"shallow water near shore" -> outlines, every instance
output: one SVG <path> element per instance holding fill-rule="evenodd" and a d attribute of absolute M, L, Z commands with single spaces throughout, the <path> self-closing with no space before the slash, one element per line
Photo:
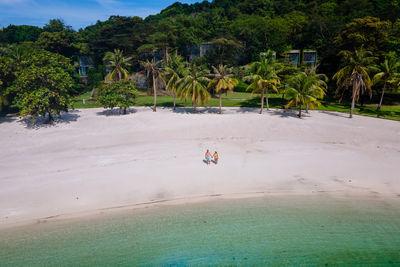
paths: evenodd
<path fill-rule="evenodd" d="M 165 205 L 100 215 L 94 217 L 45 223 L 9 229 L 0 230 L 0 266 L 109 266 L 172 265 L 176 266 L 193 265 L 291 265 L 299 266 L 365 265 L 400 265 L 400 199 L 379 199 L 333 198 L 327 196 L 305 197 L 270 196 L 265 197 L 242 199 L 217 199 L 195 204 Z"/>

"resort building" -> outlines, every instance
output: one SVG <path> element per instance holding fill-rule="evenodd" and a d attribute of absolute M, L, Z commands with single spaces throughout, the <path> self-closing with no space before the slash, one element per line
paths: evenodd
<path fill-rule="evenodd" d="M 316 66 L 317 62 L 317 52 L 314 50 L 290 50 L 286 55 L 286 59 L 287 63 L 293 66 L 297 67 L 301 64 L 307 65 Z"/>
<path fill-rule="evenodd" d="M 204 42 L 197 46 L 188 46 L 188 58 L 189 62 L 191 62 L 197 57 L 202 57 L 206 55 L 207 53 L 212 52 L 215 48 L 215 44 L 211 42 Z"/>

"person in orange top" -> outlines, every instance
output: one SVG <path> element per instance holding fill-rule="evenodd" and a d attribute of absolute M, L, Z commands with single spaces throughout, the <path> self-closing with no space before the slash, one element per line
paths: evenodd
<path fill-rule="evenodd" d="M 216 150 L 214 154 L 213 153 L 214 163 L 217 164 L 218 164 L 218 160 L 219 156 Z"/>

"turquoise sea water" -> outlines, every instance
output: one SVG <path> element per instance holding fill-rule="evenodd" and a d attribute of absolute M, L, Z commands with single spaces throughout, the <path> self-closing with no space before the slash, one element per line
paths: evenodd
<path fill-rule="evenodd" d="M 205 265 L 264 266 L 400 266 L 400 199 L 340 199 L 323 196 L 315 197 L 294 197 L 271 196 L 257 198 L 229 200 L 214 200 L 202 203 L 171 206 L 161 206 L 101 215 L 94 218 L 84 218 L 77 221 L 51 222 L 0 231 L 0 266 L 194 266 Z"/>

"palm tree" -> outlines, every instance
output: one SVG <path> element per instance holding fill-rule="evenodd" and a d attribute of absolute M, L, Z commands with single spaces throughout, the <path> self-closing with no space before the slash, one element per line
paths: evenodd
<path fill-rule="evenodd" d="M 166 89 L 172 92 L 174 97 L 173 110 L 177 109 L 176 108 L 176 94 L 178 86 L 182 79 L 187 73 L 186 65 L 184 61 L 183 62 L 183 57 L 175 53 L 170 58 L 170 59 L 167 64 L 166 69 L 166 77 L 168 81 L 166 87 Z"/>
<path fill-rule="evenodd" d="M 367 91 L 372 98 L 372 91 L 371 89 L 372 81 L 369 75 L 369 69 L 376 59 L 377 58 L 372 56 L 372 52 L 365 50 L 362 48 L 351 52 L 346 50 L 339 53 L 342 58 L 343 66 L 333 77 L 334 80 L 337 80 L 338 92 L 342 89 L 346 90 L 350 86 L 352 86 L 352 103 L 350 113 L 350 118 L 352 118 L 353 111 L 355 106 L 355 102 L 359 100 L 360 95 Z"/>
<path fill-rule="evenodd" d="M 383 101 L 384 94 L 387 87 L 387 84 L 394 84 L 396 81 L 396 76 L 398 75 L 400 68 L 400 61 L 399 61 L 395 52 L 389 52 L 385 58 L 384 62 L 379 65 L 374 67 L 376 69 L 380 72 L 374 75 L 373 80 L 373 84 L 376 84 L 380 82 L 384 82 L 384 85 L 382 89 L 382 92 L 379 104 L 377 108 L 378 112 L 381 108 Z"/>
<path fill-rule="evenodd" d="M 106 62 L 106 67 L 111 69 L 110 71 L 105 78 L 105 82 L 118 81 L 125 80 L 129 78 L 129 73 L 126 68 L 132 65 L 128 62 L 133 58 L 129 57 L 124 57 L 122 51 L 118 49 L 115 49 L 114 52 L 107 52 L 104 57 L 102 61 Z"/>
<path fill-rule="evenodd" d="M 159 82 L 159 81 L 164 82 L 164 71 L 160 66 L 162 63 L 162 61 L 156 61 L 153 59 L 150 61 L 148 60 L 144 62 L 141 62 L 141 65 L 145 68 L 147 75 L 148 79 L 151 73 L 152 77 L 153 83 L 153 88 L 154 102 L 153 111 L 156 112 L 157 98 L 157 90 Z"/>
<path fill-rule="evenodd" d="M 210 95 L 207 90 L 207 86 L 209 79 L 205 76 L 210 72 L 207 70 L 199 67 L 192 63 L 189 68 L 188 74 L 183 78 L 178 87 L 177 94 L 180 98 L 180 100 L 191 98 L 195 113 L 197 112 L 196 107 L 197 104 L 203 104 L 207 102 L 210 97 Z"/>
<path fill-rule="evenodd" d="M 219 93 L 219 114 L 223 113 L 222 112 L 222 93 L 224 93 L 228 91 L 232 91 L 234 87 L 238 85 L 239 81 L 235 78 L 232 78 L 233 74 L 232 73 L 232 68 L 228 68 L 227 66 L 221 64 L 217 68 L 213 66 L 212 65 L 213 72 L 214 73 L 209 75 L 214 78 L 209 82 L 208 89 L 214 88 L 217 93 Z"/>
<path fill-rule="evenodd" d="M 298 115 L 301 119 L 301 114 L 302 108 L 304 104 L 314 109 L 315 105 L 320 106 L 321 104 L 318 100 L 324 97 L 327 86 L 326 82 L 327 78 L 325 74 L 316 74 L 315 68 L 307 69 L 303 72 L 298 73 L 288 80 L 288 87 L 285 91 L 285 96 L 289 101 L 285 107 L 288 108 L 294 105 L 299 106 L 299 113 Z"/>
<path fill-rule="evenodd" d="M 269 110 L 268 94 L 268 90 L 271 89 L 278 93 L 278 90 L 276 86 L 280 84 L 280 79 L 277 73 L 281 70 L 282 65 L 276 62 L 274 52 L 270 50 L 268 50 L 265 55 L 260 61 L 251 63 L 249 67 L 249 70 L 252 74 L 244 78 L 252 83 L 246 89 L 252 89 L 252 95 L 260 91 L 261 89 L 261 106 L 260 115 L 263 111 L 264 101 L 264 93 L 266 94 L 266 98 L 267 110 Z"/>

